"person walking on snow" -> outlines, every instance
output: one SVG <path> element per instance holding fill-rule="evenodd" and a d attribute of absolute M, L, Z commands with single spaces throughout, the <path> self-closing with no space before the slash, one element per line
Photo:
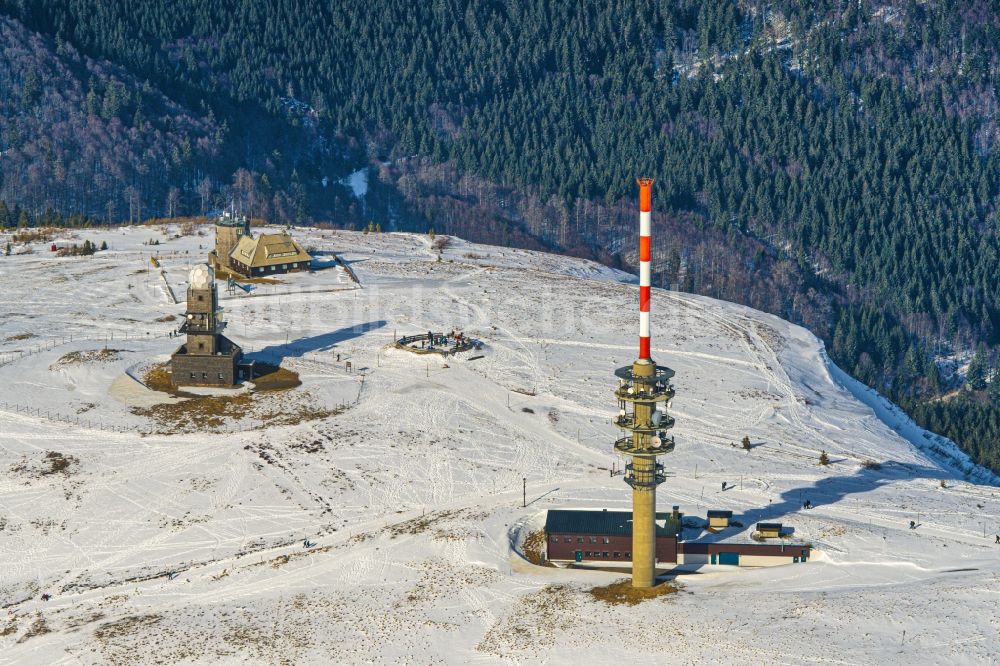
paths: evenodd
<path fill-rule="evenodd" d="M 1000 544 L 1000 535 L 997 535 L 996 538 L 995 542 L 996 544 Z"/>

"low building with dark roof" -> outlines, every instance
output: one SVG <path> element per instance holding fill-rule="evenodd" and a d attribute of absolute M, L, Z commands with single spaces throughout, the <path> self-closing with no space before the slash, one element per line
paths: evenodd
<path fill-rule="evenodd" d="M 545 528 L 548 558 L 555 561 L 578 562 L 632 562 L 632 513 L 628 511 L 586 510 L 548 510 Z M 680 522 L 673 513 L 658 513 L 656 517 L 656 561 L 671 563 L 676 562 L 677 540 Z"/>
<path fill-rule="evenodd" d="M 710 510 L 707 512 L 708 526 L 711 529 L 724 529 L 729 527 L 733 512 L 728 510 Z"/>
<path fill-rule="evenodd" d="M 749 540 L 728 539 L 714 542 L 710 541 L 683 542 L 679 544 L 678 565 L 698 565 L 773 566 L 807 562 L 811 554 L 811 548 L 809 544 L 791 541 L 779 544 L 764 544 Z"/>
<path fill-rule="evenodd" d="M 761 543 L 745 537 L 727 536 L 700 529 L 683 528 L 682 514 L 674 506 L 674 512 L 656 514 L 656 563 L 670 566 L 702 565 L 769 566 L 806 562 L 811 554 L 811 545 L 789 538 L 780 543 Z M 588 510 L 564 510 L 548 510 L 545 525 L 547 558 L 553 562 L 576 563 L 593 566 L 601 563 L 619 564 L 631 562 L 632 528 L 632 513 L 628 511 Z M 728 527 L 732 511 L 711 511 L 718 521 L 724 516 Z"/>
<path fill-rule="evenodd" d="M 783 526 L 781 523 L 759 522 L 756 526 L 757 532 L 761 538 L 780 538 L 782 535 Z"/>

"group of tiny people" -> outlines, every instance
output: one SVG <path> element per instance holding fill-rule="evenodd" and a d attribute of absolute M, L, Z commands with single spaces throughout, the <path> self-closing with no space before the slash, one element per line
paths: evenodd
<path fill-rule="evenodd" d="M 453 330 L 446 335 L 445 334 L 435 335 L 432 331 L 428 331 L 425 339 L 421 339 L 421 349 L 425 348 L 425 345 L 431 348 L 435 346 L 448 346 L 449 340 L 453 340 L 453 346 L 458 347 L 462 346 L 467 340 L 462 332 Z"/>

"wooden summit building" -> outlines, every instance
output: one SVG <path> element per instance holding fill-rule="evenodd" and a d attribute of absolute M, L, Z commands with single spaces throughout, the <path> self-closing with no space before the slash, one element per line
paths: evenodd
<path fill-rule="evenodd" d="M 244 216 L 235 216 L 226 212 L 217 221 L 215 226 L 216 238 L 216 247 L 210 254 L 210 258 L 215 265 L 248 278 L 261 277 L 310 269 L 313 259 L 288 232 L 264 233 L 255 236 L 251 233 L 248 219 Z"/>
<path fill-rule="evenodd" d="M 201 264 L 190 271 L 185 320 L 179 331 L 187 335 L 187 340 L 171 357 L 171 372 L 173 385 L 233 386 L 243 379 L 240 365 L 243 350 L 220 332 L 226 327 L 218 301 L 214 272 L 210 266 Z"/>

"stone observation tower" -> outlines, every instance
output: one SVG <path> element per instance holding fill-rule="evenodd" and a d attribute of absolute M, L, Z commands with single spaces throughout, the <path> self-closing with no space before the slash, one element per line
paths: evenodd
<path fill-rule="evenodd" d="M 640 322 L 639 357 L 633 364 L 616 370 L 620 384 L 615 394 L 619 403 L 619 415 L 614 423 L 628 434 L 615 442 L 615 452 L 629 457 L 632 461 L 626 465 L 625 480 L 632 488 L 633 507 L 632 518 L 632 566 L 633 588 L 649 588 L 655 584 L 656 487 L 666 479 L 663 465 L 657 461 L 657 456 L 674 451 L 674 440 L 665 433 L 675 422 L 666 412 L 675 393 L 670 381 L 675 373 L 670 368 L 656 365 L 650 355 L 650 269 L 651 247 L 650 240 L 651 220 L 652 178 L 638 179 L 640 190 L 640 236 L 639 240 L 640 284 L 639 290 Z"/>
<path fill-rule="evenodd" d="M 214 272 L 210 266 L 203 264 L 194 267 L 189 274 L 189 285 L 187 293 L 187 312 L 180 332 L 187 335 L 187 341 L 171 357 L 172 380 L 175 385 L 198 385 L 233 386 L 241 380 L 238 366 L 242 356 L 242 349 L 220 333 L 225 327 L 218 301 Z"/>
<path fill-rule="evenodd" d="M 212 258 L 216 267 L 229 268 L 231 264 L 231 253 L 237 245 L 242 237 L 251 235 L 248 217 L 242 215 L 238 216 L 226 210 L 216 221 L 215 228 L 215 248 Z"/>

